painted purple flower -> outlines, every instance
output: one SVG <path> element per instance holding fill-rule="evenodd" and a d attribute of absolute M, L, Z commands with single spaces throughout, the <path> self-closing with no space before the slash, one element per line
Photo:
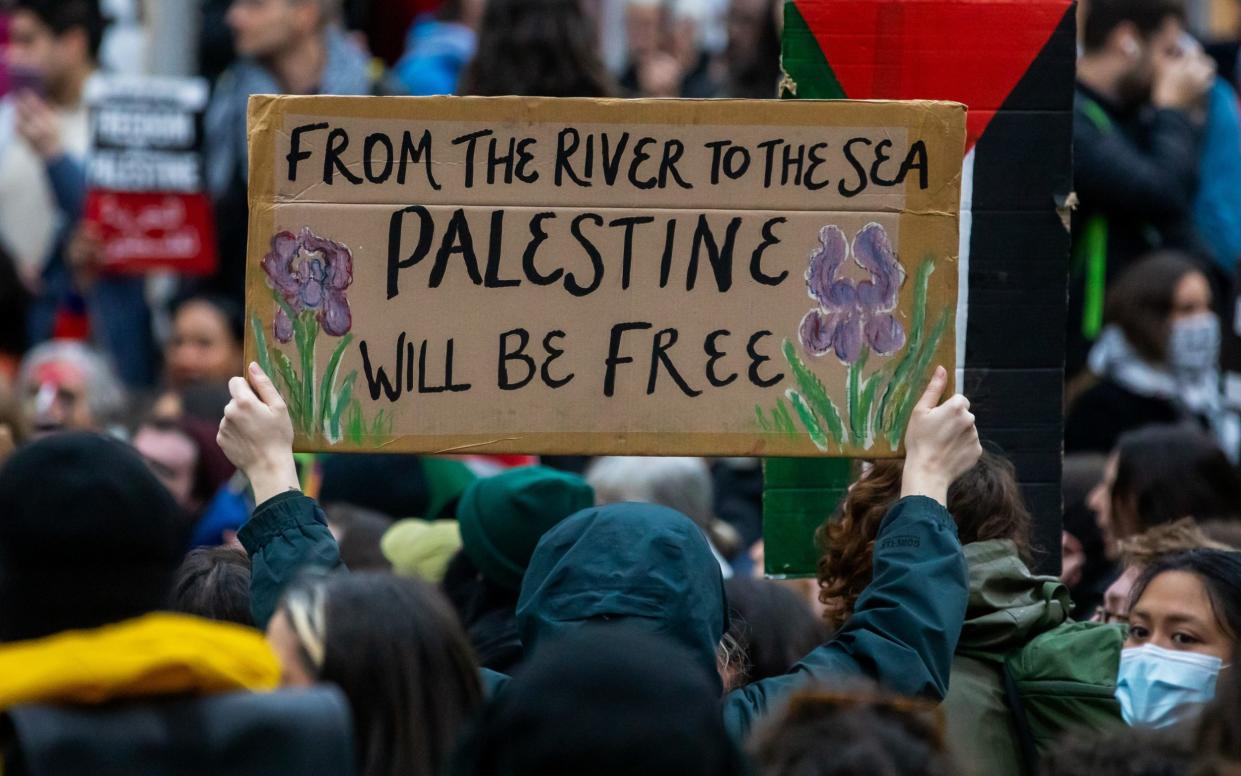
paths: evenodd
<path fill-rule="evenodd" d="M 351 329 L 351 313 L 345 291 L 352 281 L 352 257 L 348 248 L 342 244 L 316 235 L 306 226 L 296 235 L 286 229 L 273 236 L 270 250 L 261 262 L 269 286 L 279 293 L 294 314 L 309 310 L 315 312 L 316 319 L 327 334 L 340 337 Z M 293 338 L 293 324 L 283 306 L 277 311 L 274 322 L 274 333 L 277 340 L 286 343 Z"/>
<path fill-rule="evenodd" d="M 822 356 L 833 350 L 841 361 L 850 365 L 857 360 L 864 344 L 880 355 L 888 355 L 900 349 L 905 343 L 905 332 L 899 320 L 893 315 L 905 274 L 894 253 L 884 227 L 872 221 L 855 234 L 851 250 L 843 231 L 836 225 L 823 226 L 819 233 L 819 244 L 811 254 L 809 266 L 805 274 L 809 295 L 819 304 L 805 315 L 799 327 L 799 338 L 804 348 L 813 356 Z M 870 274 L 870 279 L 857 282 L 839 275 L 840 269 L 850 255 L 855 263 Z"/>

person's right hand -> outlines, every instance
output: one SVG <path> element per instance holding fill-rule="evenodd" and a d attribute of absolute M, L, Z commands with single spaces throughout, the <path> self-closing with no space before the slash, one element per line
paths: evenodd
<path fill-rule="evenodd" d="M 15 97 L 15 124 L 19 134 L 42 159 L 51 160 L 61 155 L 63 150 L 59 118 L 54 109 L 40 96 L 32 92 L 22 90 Z"/>
<path fill-rule="evenodd" d="M 905 432 L 906 456 L 902 479 L 902 497 L 916 495 L 927 496 L 946 506 L 948 485 L 977 462 L 982 452 L 973 414 L 969 412 L 969 400 L 959 393 L 940 404 L 940 399 L 947 384 L 947 371 L 939 365 L 912 413 Z"/>
<path fill-rule="evenodd" d="M 293 429 L 286 405 L 269 378 L 254 362 L 248 368 L 249 379 L 234 376 L 228 383 L 232 398 L 225 409 L 216 440 L 230 461 L 248 477 L 257 505 L 286 490 L 300 490 L 292 448 Z"/>
<path fill-rule="evenodd" d="M 1154 83 L 1152 93 L 1152 103 L 1157 107 L 1181 110 L 1190 110 L 1199 106 L 1212 84 L 1215 76 L 1215 63 L 1209 56 L 1200 51 L 1189 51 L 1178 57 L 1167 57 L 1156 59 Z"/>

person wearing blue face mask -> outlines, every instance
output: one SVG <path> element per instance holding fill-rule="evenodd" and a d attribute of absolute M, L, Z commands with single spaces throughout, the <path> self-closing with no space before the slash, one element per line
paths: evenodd
<path fill-rule="evenodd" d="M 1087 372 L 1069 383 L 1065 436 L 1065 452 L 1110 452 L 1124 433 L 1152 424 L 1191 423 L 1211 432 L 1230 459 L 1236 461 L 1241 450 L 1241 422 L 1225 403 L 1221 388 L 1219 365 L 1221 339 L 1220 320 L 1212 309 L 1213 301 L 1210 283 L 1200 266 L 1184 254 L 1165 252 L 1146 257 L 1123 272 L 1108 290 L 1105 327 L 1090 353 Z"/>
<path fill-rule="evenodd" d="M 1230 663 L 1241 633 L 1241 552 L 1200 548 L 1166 558 L 1148 568 L 1136 584 L 1129 618 L 1130 630 L 1119 664 L 1116 696 L 1127 724 L 1166 728 L 1192 719 L 1213 699 L 1221 672 L 1236 670 Z"/>

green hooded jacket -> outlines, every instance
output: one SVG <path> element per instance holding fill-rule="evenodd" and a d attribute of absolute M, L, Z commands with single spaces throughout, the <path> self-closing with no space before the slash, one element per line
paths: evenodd
<path fill-rule="evenodd" d="M 716 650 L 729 622 L 720 568 L 700 530 L 686 517 L 673 510 L 647 504 L 618 504 L 584 510 L 566 519 L 543 536 L 526 571 L 517 610 L 518 625 L 526 651 L 581 624 L 613 620 L 640 623 L 682 645 L 716 678 Z M 756 723 L 791 694 L 810 685 L 858 676 L 870 677 L 896 693 L 942 699 L 947 691 L 949 672 L 966 608 L 966 569 L 954 522 L 940 504 L 923 496 L 902 499 L 887 513 L 876 539 L 873 580 L 857 601 L 854 614 L 830 640 L 813 650 L 786 675 L 766 679 L 732 691 L 723 697 L 723 715 L 729 731 L 742 741 Z M 256 623 L 263 628 L 284 585 L 306 564 L 334 568 L 340 564 L 334 541 L 314 500 L 289 492 L 263 503 L 238 536 L 252 557 L 252 608 Z M 492 693 L 501 690 L 507 677 L 484 670 L 484 682 Z"/>
<path fill-rule="evenodd" d="M 1071 604 L 1068 589 L 1055 577 L 1033 575 L 1018 555 L 1015 545 L 1007 539 L 966 544 L 964 552 L 969 572 L 969 599 L 964 626 L 952 666 L 951 686 L 943 705 L 949 738 L 960 771 L 967 776 L 1021 776 L 1026 773 L 1021 738 L 1005 692 L 1005 669 L 1017 685 L 1036 744 L 1041 747 L 1044 738 L 1054 738 L 1058 708 L 1044 715 L 1050 705 L 1038 697 L 1039 691 L 1062 691 L 1053 703 L 1063 704 L 1084 701 L 1073 693 L 1091 694 L 1095 688 L 1085 680 L 1094 678 L 1102 697 L 1087 697 L 1075 725 L 1096 729 L 1121 720 L 1117 709 L 1113 715 L 1111 696 L 1122 637 L 1118 629 L 1070 621 Z M 1067 654 L 1082 646 L 1090 647 L 1091 656 Z M 1070 669 L 1059 664 L 1066 658 L 1074 665 Z"/>

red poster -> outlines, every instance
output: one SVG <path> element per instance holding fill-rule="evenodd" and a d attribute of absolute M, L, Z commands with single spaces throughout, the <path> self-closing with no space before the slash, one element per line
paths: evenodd
<path fill-rule="evenodd" d="M 202 79 L 120 76 L 94 76 L 87 85 L 86 98 L 91 110 L 91 144 L 87 165 L 88 192 L 84 218 L 98 227 L 102 240 L 102 272 L 134 274 L 160 269 L 186 274 L 209 274 L 215 271 L 217 255 L 213 215 L 204 184 L 202 148 L 202 114 L 207 100 L 207 85 Z"/>
<path fill-rule="evenodd" d="M 99 227 L 103 243 L 102 270 L 107 272 L 133 274 L 158 269 L 172 270 L 184 274 L 210 274 L 215 270 L 217 259 L 216 240 L 210 203 L 206 194 L 92 191 L 88 195 L 85 207 L 85 218 Z"/>

